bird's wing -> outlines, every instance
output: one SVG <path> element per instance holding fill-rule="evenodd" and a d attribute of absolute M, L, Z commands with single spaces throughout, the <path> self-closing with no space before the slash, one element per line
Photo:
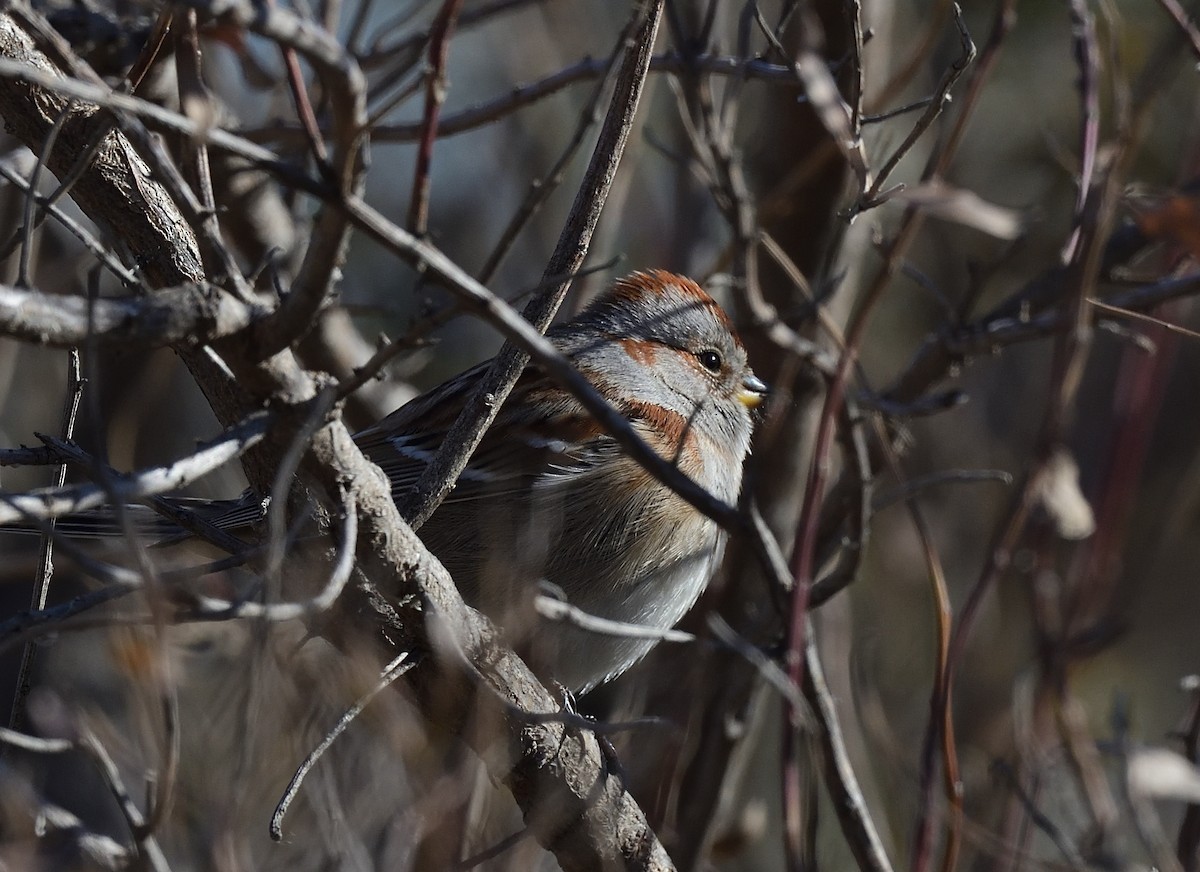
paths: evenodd
<path fill-rule="evenodd" d="M 529 365 L 521 375 L 515 387 L 464 470 L 448 503 L 497 496 L 536 485 L 551 486 L 557 481 L 591 469 L 621 454 L 617 443 L 601 430 L 572 396 L 548 379 L 536 365 Z M 448 431 L 490 364 L 485 362 L 420 396 L 354 437 L 361 450 L 388 475 L 394 497 L 401 498 L 414 485 L 445 439 Z"/>

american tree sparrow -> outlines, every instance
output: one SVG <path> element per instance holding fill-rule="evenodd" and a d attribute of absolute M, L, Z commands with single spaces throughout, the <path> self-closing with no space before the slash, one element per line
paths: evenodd
<path fill-rule="evenodd" d="M 446 500 L 419 531 L 420 537 L 450 572 L 466 600 L 492 617 L 538 672 L 579 693 L 624 672 L 654 646 L 656 638 L 596 633 L 564 622 L 537 619 L 532 604 L 544 581 L 561 591 L 570 605 L 599 618 L 666 631 L 693 605 L 719 562 L 725 539 L 720 528 L 631 460 L 573 396 L 530 363 Z M 694 281 L 665 272 L 651 270 L 620 279 L 575 318 L 548 331 L 547 337 L 630 423 L 647 444 L 720 499 L 733 503 L 738 495 L 753 425 L 752 410 L 765 397 L 766 387 L 753 373 L 727 314 Z M 469 370 L 422 395 L 354 437 L 361 449 L 388 476 L 394 497 L 402 500 L 421 474 L 491 361 Z M 253 495 L 234 501 L 177 500 L 220 528 L 242 526 L 262 516 Z M 121 534 L 110 513 L 91 512 L 60 521 L 58 532 L 91 536 Z M 143 508 L 137 526 L 150 532 L 179 531 Z"/>
<path fill-rule="evenodd" d="M 418 533 L 452 575 L 467 601 L 491 616 L 541 673 L 580 693 L 621 674 L 649 651 L 655 639 L 595 633 L 567 623 L 533 618 L 532 601 L 542 580 L 562 591 L 570 605 L 601 618 L 664 630 L 676 623 L 697 599 L 719 562 L 725 539 L 719 527 L 633 462 L 572 396 L 532 364 L 527 367 L 448 498 Z M 647 444 L 720 499 L 735 502 L 753 427 L 752 410 L 763 398 L 767 388 L 750 369 L 744 349 L 724 311 L 694 281 L 665 271 L 635 273 L 617 282 L 572 320 L 550 330 L 546 336 L 632 425 Z M 361 448 L 387 475 L 397 500 L 414 484 L 491 362 L 485 362 L 424 394 L 354 437 Z"/>

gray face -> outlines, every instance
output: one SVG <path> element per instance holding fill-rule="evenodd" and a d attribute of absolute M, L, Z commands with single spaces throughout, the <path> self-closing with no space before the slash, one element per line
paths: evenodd
<path fill-rule="evenodd" d="M 681 417 L 693 432 L 728 446 L 739 463 L 748 448 L 752 424 L 750 409 L 764 388 L 749 369 L 745 353 L 725 313 L 695 284 L 671 275 L 639 275 L 618 284 L 584 311 L 578 318 L 556 331 L 557 338 L 590 378 L 604 372 L 607 383 L 633 386 L 635 396 L 629 399 L 657 405 Z"/>

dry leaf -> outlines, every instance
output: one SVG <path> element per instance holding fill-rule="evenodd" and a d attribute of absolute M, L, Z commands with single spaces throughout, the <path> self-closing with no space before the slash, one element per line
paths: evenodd
<path fill-rule="evenodd" d="M 1038 497 L 1043 508 L 1051 519 L 1061 537 L 1068 540 L 1081 540 L 1091 535 L 1095 529 L 1095 518 L 1091 507 L 1079 487 L 1079 469 L 1072 456 L 1064 450 L 1059 449 L 1050 459 L 1040 487 Z"/>
<path fill-rule="evenodd" d="M 976 229 L 1000 239 L 1009 240 L 1017 238 L 1023 231 L 1023 223 L 1020 213 L 1016 210 L 989 203 L 970 190 L 952 187 L 941 182 L 931 182 L 899 190 L 893 195 L 895 199 L 914 205 L 929 215 Z"/>
<path fill-rule="evenodd" d="M 1200 803 L 1200 769 L 1178 753 L 1165 748 L 1144 748 L 1131 753 L 1128 760 L 1127 779 L 1129 790 L 1134 796 L 1152 799 L 1169 799 L 1182 800 L 1191 803 Z"/>

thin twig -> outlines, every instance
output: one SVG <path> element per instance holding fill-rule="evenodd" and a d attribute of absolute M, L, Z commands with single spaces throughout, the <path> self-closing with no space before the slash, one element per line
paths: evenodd
<path fill-rule="evenodd" d="M 289 45 L 281 44 L 279 47 L 284 60 L 289 88 L 301 127 L 304 132 L 311 154 L 318 166 L 327 169 L 328 153 L 308 94 L 296 49 Z M 274 6 L 275 0 L 268 0 L 269 5 Z"/>
<path fill-rule="evenodd" d="M 430 40 L 433 26 L 407 34 L 391 44 L 381 45 L 384 38 L 398 26 L 407 22 L 412 13 L 406 10 L 395 20 L 379 28 L 375 34 L 371 47 L 359 60 L 365 68 L 375 68 L 391 57 L 419 48 Z M 540 0 L 490 0 L 490 2 L 476 3 L 460 15 L 459 27 L 464 28 L 488 20 L 494 16 Z M 353 45 L 353 39 L 347 43 Z"/>
<path fill-rule="evenodd" d="M 799 12 L 803 21 L 803 42 L 792 66 L 797 77 L 803 84 L 810 103 L 827 132 L 858 180 L 860 192 L 873 192 L 878 191 L 879 179 L 872 185 L 872 175 L 859 131 L 852 122 L 852 110 L 842 98 L 832 74 L 820 54 L 823 37 L 820 21 L 815 12 L 806 6 L 801 6 Z M 768 41 L 785 58 L 788 54 L 765 20 L 760 10 L 754 5 L 755 17 Z M 869 194 L 864 193 L 860 199 L 865 199 Z"/>
<path fill-rule="evenodd" d="M 336 198 L 335 189 L 326 183 L 313 179 L 273 152 L 245 138 L 218 127 L 207 129 L 199 122 L 141 98 L 114 91 L 105 85 L 55 74 L 35 66 L 8 58 L 0 58 L 0 76 L 28 82 L 59 94 L 121 113 L 148 119 L 155 124 L 191 137 L 204 135 L 208 145 L 246 159 L 256 166 L 274 173 L 299 189 L 327 199 Z"/>
<path fill-rule="evenodd" d="M 333 743 L 373 699 L 413 667 L 418 661 L 406 652 L 400 654 L 384 668 L 376 685 L 360 698 L 347 710 L 296 770 L 275 808 L 269 824 L 269 834 L 274 841 L 281 841 L 283 837 L 282 827 L 283 819 L 307 775 Z"/>
<path fill-rule="evenodd" d="M 89 231 L 57 205 L 50 203 L 48 198 L 38 195 L 32 186 L 4 162 L 0 162 L 0 175 L 27 195 L 36 199 L 40 208 L 34 215 L 35 225 L 45 220 L 47 215 L 51 216 L 73 235 L 107 268 L 128 288 L 138 287 L 138 279 L 120 260 L 110 248 L 102 243 Z M 6 259 L 16 245 L 21 244 L 21 234 L 15 234 L 9 244 L 0 248 L 0 260 Z"/>
<path fill-rule="evenodd" d="M 73 437 L 84 385 L 81 373 L 79 352 L 75 347 L 68 352 L 67 391 L 63 409 L 61 431 L 65 440 Z M 27 644 L 23 650 L 16 678 L 16 687 L 8 726 L 13 730 L 22 731 L 25 721 L 25 703 L 31 688 L 31 676 L 36 650 L 34 644 Z M 53 519 L 48 531 L 43 534 L 37 574 L 30 607 L 31 612 L 45 609 L 51 579 L 54 571 L 53 554 Z M 61 488 L 66 483 L 67 463 L 61 462 L 56 473 L 54 487 Z"/>
<path fill-rule="evenodd" d="M 342 520 L 336 560 L 327 580 L 321 591 L 310 599 L 294 603 L 272 602 L 266 603 L 225 601 L 203 596 L 197 596 L 196 617 L 218 616 L 222 619 L 246 618 L 276 622 L 282 622 L 308 618 L 326 612 L 331 609 L 345 588 L 354 567 L 358 530 L 358 514 L 353 492 L 344 495 L 340 509 Z"/>
<path fill-rule="evenodd" d="M 428 50 L 429 66 L 425 74 L 426 91 L 421 133 L 415 165 L 412 198 L 408 215 L 408 230 L 418 237 L 426 235 L 428 228 L 428 214 L 431 179 L 430 174 L 434 144 L 438 137 L 439 118 L 446 95 L 447 80 L 445 71 L 450 42 L 463 0 L 444 0 L 430 31 Z"/>
<path fill-rule="evenodd" d="M 863 104 L 865 84 L 865 73 L 862 57 L 864 37 L 862 19 L 862 0 L 845 0 L 844 13 L 849 24 L 850 38 L 850 71 L 851 87 L 850 96 L 847 102 L 851 111 L 851 133 L 856 138 L 861 137 L 861 128 L 864 121 L 863 114 Z"/>
<path fill-rule="evenodd" d="M 607 66 L 604 59 L 585 59 L 535 82 L 515 88 L 505 95 L 447 115 L 440 120 L 438 127 L 439 139 L 464 133 L 502 118 L 521 108 L 542 100 L 577 82 L 602 77 Z M 794 75 L 789 67 L 756 60 L 746 61 L 735 56 L 701 55 L 692 60 L 678 53 L 652 57 L 650 71 L 681 74 L 693 68 L 715 75 L 736 76 L 796 87 Z M 423 122 L 378 125 L 372 132 L 372 139 L 377 142 L 408 142 L 421 140 Z M 252 139 L 294 136 L 300 130 L 279 124 L 252 134 Z"/>
<path fill-rule="evenodd" d="M 871 518 L 874 512 L 873 503 L 874 481 L 871 462 L 871 453 L 866 443 L 865 420 L 852 399 L 847 397 L 840 422 L 838 438 L 843 442 L 843 452 L 849 470 L 846 487 L 848 494 L 844 513 L 848 526 L 846 536 L 838 544 L 839 559 L 834 568 L 814 581 L 809 596 L 809 609 L 816 609 L 855 580 L 869 540 Z M 788 582 L 795 580 L 788 574 Z"/>
<path fill-rule="evenodd" d="M 613 620 L 588 613 L 564 600 L 553 596 L 540 595 L 535 598 L 534 604 L 538 615 L 551 621 L 561 622 L 588 632 L 608 636 L 636 639 L 652 639 L 659 642 L 690 643 L 697 640 L 693 634 L 678 629 L 663 629 L 646 625 Z"/>
<path fill-rule="evenodd" d="M 735 630 L 717 612 L 708 614 L 707 625 L 715 637 L 724 645 L 747 661 L 757 672 L 761 678 L 797 711 L 805 711 L 806 716 L 809 703 L 805 701 L 803 692 L 790 682 L 785 671 L 761 649 L 753 645 Z"/>
<path fill-rule="evenodd" d="M 1082 223 L 1082 213 L 1088 192 L 1091 188 L 1099 143 L 1100 105 L 1099 58 L 1094 20 L 1084 0 L 1070 0 L 1069 4 L 1074 52 L 1079 70 L 1080 107 L 1081 113 L 1079 136 L 1080 156 L 1080 168 L 1075 209 L 1074 230 L 1063 251 L 1062 262 L 1069 263 L 1079 242 Z"/>
<path fill-rule="evenodd" d="M 1034 799 L 1024 788 L 1009 766 L 1000 761 L 996 761 L 991 768 L 993 773 L 1003 776 L 1005 783 L 1025 810 L 1030 821 L 1048 837 L 1063 856 L 1072 869 L 1085 869 L 1089 866 L 1067 836 L 1049 817 L 1038 808 Z"/>
<path fill-rule="evenodd" d="M 23 610 L 0 622 L 0 651 L 24 640 L 34 638 L 42 633 L 57 632 L 67 625 L 68 619 L 96 608 L 111 601 L 126 596 L 138 588 L 131 586 L 111 585 L 73 598 L 65 603 L 39 611 Z"/>
<path fill-rule="evenodd" d="M 16 283 L 18 287 L 31 288 L 30 261 L 32 254 L 35 219 L 34 211 L 36 192 L 49 155 L 53 152 L 55 144 L 64 125 L 74 110 L 74 103 L 69 101 L 58 113 L 46 137 L 42 148 L 38 151 L 35 165 L 26 192 L 24 218 L 22 230 L 18 273 Z"/>
<path fill-rule="evenodd" d="M 1127 319 L 1152 324 L 1166 331 L 1192 339 L 1200 339 L 1200 332 L 1183 327 L 1179 325 L 1148 314 L 1138 312 L 1089 297 L 1087 301 L 1089 305 L 1102 311 Z"/>
<path fill-rule="evenodd" d="M 13 728 L 6 728 L 0 727 L 0 742 L 10 747 L 41 754 L 55 754 L 68 752 L 75 748 L 74 743 L 66 739 L 57 739 L 37 737 L 23 733 Z"/>
<path fill-rule="evenodd" d="M 143 47 L 133 65 L 125 76 L 126 90 L 131 93 L 136 93 L 160 53 L 174 21 L 174 12 L 168 8 L 164 8 L 159 13 Z"/>
<path fill-rule="evenodd" d="M 486 285 L 492 278 L 508 253 L 521 229 L 532 219 L 561 183 L 565 175 L 565 170 L 582 144 L 587 133 L 600 119 L 599 109 L 601 100 L 624 49 L 626 41 L 636 20 L 630 19 L 609 57 L 607 70 L 601 77 L 584 107 L 572 137 L 545 177 L 532 183 L 524 199 L 507 225 L 479 273 L 479 282 Z"/>
<path fill-rule="evenodd" d="M 992 353 L 1001 348 L 1038 338 L 1056 335 L 1067 321 L 1067 315 L 1061 308 L 1055 308 L 1031 318 L 987 316 L 977 322 L 944 330 L 926 340 L 897 380 L 882 393 L 883 397 L 900 402 L 909 402 L 944 374 L 954 361 Z M 1106 298 L 1105 304 L 1123 312 L 1139 312 L 1150 310 L 1170 300 L 1193 296 L 1200 292 L 1200 274 L 1190 274 L 1122 291 Z"/>
<path fill-rule="evenodd" d="M 936 0 L 935 4 L 923 14 L 925 25 L 919 37 L 905 41 L 912 47 L 906 59 L 880 90 L 877 100 L 885 104 L 900 95 L 917 74 L 926 68 L 934 52 L 952 5 L 950 0 Z"/>
<path fill-rule="evenodd" d="M 1012 475 L 1004 470 L 994 469 L 952 469 L 932 473 L 920 477 L 907 479 L 893 489 L 879 494 L 874 501 L 873 508 L 875 512 L 881 511 L 896 503 L 905 501 L 919 492 L 931 487 L 952 484 L 984 482 L 997 482 L 1007 486 L 1012 483 Z"/>
<path fill-rule="evenodd" d="M 1159 3 L 1168 14 L 1176 25 L 1186 36 L 1193 53 L 1200 59 L 1200 32 L 1190 18 L 1187 12 L 1177 0 L 1158 0 Z"/>
<path fill-rule="evenodd" d="M 805 658 L 808 667 L 805 672 L 804 694 L 821 726 L 820 742 L 824 760 L 825 780 L 833 799 L 833 805 L 849 846 L 862 872 L 891 872 L 892 866 L 872 819 L 849 756 L 833 696 L 826 682 L 814 634 L 809 631 Z"/>
<path fill-rule="evenodd" d="M 931 96 L 922 98 L 896 108 L 872 114 L 864 114 L 861 118 L 861 125 L 877 124 L 911 112 L 927 108 L 935 98 Z"/>
<path fill-rule="evenodd" d="M 350 375 L 342 379 L 337 388 L 335 402 L 340 403 L 373 378 L 377 378 L 388 363 L 404 352 L 430 344 L 429 336 L 435 329 L 467 313 L 467 309 L 460 304 L 452 303 L 410 324 L 404 336 L 381 343 L 377 351 L 365 362 L 355 367 Z M 537 293 L 562 281 L 566 276 L 555 276 L 512 297 L 509 303 Z M 576 272 L 574 278 L 609 270 L 619 261 L 617 257 L 608 261 L 591 265 Z M 380 311 L 391 311 L 384 307 L 366 306 L 361 310 L 374 314 Z M 0 465 L 4 465 L 4 453 L 0 448 Z"/>
<path fill-rule="evenodd" d="M 943 566 L 934 543 L 934 536 L 912 489 L 904 497 L 911 522 L 920 542 L 928 575 L 936 634 L 936 644 L 929 702 L 929 711 L 919 759 L 919 801 L 913 850 L 913 872 L 922 872 L 928 859 L 933 836 L 934 785 L 939 753 L 942 761 L 944 792 L 949 810 L 947 830 L 943 849 L 942 872 L 952 872 L 956 867 L 962 839 L 963 799 L 953 726 L 952 687 L 949 682 L 948 659 L 953 623 L 953 614 Z M 876 434 L 893 477 L 903 484 L 904 476 L 900 461 L 892 447 L 882 422 L 876 417 Z"/>
<path fill-rule="evenodd" d="M 325 425 L 334 401 L 335 391 L 332 385 L 324 385 L 312 399 L 301 421 L 292 434 L 276 466 L 267 507 L 267 558 L 264 575 L 269 595 L 279 594 L 282 588 L 281 573 L 288 543 L 286 517 L 287 499 L 302 458 L 316 430 Z"/>
<path fill-rule="evenodd" d="M 362 193 L 366 166 L 366 137 L 365 80 L 359 66 L 332 34 L 284 9 L 270 7 L 263 11 L 255 3 L 239 2 L 227 13 L 243 26 L 301 54 L 320 74 L 332 112 L 332 147 L 327 171 L 338 192 L 332 201 L 325 202 L 314 219 L 304 255 L 288 294 L 274 312 L 257 325 L 249 345 L 262 360 L 284 349 L 308 331 L 322 305 L 329 299 L 349 244 L 349 222 L 340 201 Z"/>
<path fill-rule="evenodd" d="M 170 872 L 170 867 L 157 841 L 147 826 L 147 822 L 125 786 L 117 766 L 97 737 L 85 727 L 80 736 L 79 747 L 88 753 L 99 771 L 109 791 L 115 799 L 132 837 L 137 845 L 140 858 L 155 872 Z"/>
<path fill-rule="evenodd" d="M 175 63 L 180 105 L 185 112 L 207 124 L 216 111 L 203 79 L 201 46 L 198 32 L 197 15 L 193 8 L 182 11 L 175 36 Z M 184 140 L 182 146 L 185 157 L 185 165 L 197 194 L 207 227 L 206 237 L 220 239 L 220 229 L 216 213 L 216 204 L 207 144 L 202 136 Z"/>
<path fill-rule="evenodd" d="M 852 216 L 882 203 L 887 197 L 887 192 L 881 192 L 883 186 L 903 157 L 909 152 L 916 142 L 940 115 L 950 98 L 950 94 L 955 84 L 976 56 L 976 49 L 964 22 L 960 7 L 955 2 L 952 6 L 960 41 L 960 55 L 945 71 L 934 93 L 934 97 L 904 140 L 884 163 L 871 185 L 863 194 L 851 210 Z"/>
<path fill-rule="evenodd" d="M 111 496 L 104 488 L 91 484 L 68 485 L 60 488 L 45 488 L 22 493 L 0 493 L 0 524 L 10 524 L 29 518 L 46 520 L 66 514 L 81 512 L 112 502 L 128 502 L 183 487 L 240 455 L 264 438 L 270 417 L 267 412 L 258 412 L 225 432 L 207 446 L 169 465 L 149 468 L 117 479 L 113 482 Z"/>
<path fill-rule="evenodd" d="M 641 0 L 632 16 L 638 23 L 637 33 L 621 66 L 610 109 L 601 130 L 593 156 L 555 250 L 544 272 L 545 276 L 571 274 L 582 266 L 630 131 L 646 77 L 649 60 L 662 10 L 662 0 Z M 402 512 L 414 528 L 420 527 L 447 496 L 530 358 L 523 349 L 506 343 L 449 430 L 442 446 L 405 499 Z M 567 281 L 530 301 L 523 313 L 526 321 L 541 333 L 549 326 L 570 285 Z"/>

